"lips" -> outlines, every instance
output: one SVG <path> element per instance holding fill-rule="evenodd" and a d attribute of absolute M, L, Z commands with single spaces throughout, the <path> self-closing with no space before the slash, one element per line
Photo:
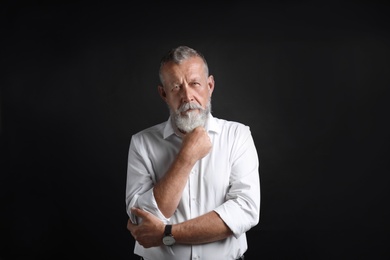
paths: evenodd
<path fill-rule="evenodd" d="M 194 112 L 199 109 L 189 109 L 184 111 L 180 114 L 186 115 L 192 112 Z"/>

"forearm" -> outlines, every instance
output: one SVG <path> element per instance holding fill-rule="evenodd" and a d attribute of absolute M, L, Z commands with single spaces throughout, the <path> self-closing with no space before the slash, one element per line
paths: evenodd
<path fill-rule="evenodd" d="M 192 132 L 188 133 L 183 137 L 182 146 L 177 156 L 167 172 L 161 180 L 157 183 L 156 183 L 153 191 L 154 193 L 155 199 L 160 210 L 165 217 L 169 217 L 173 215 L 177 207 L 182 196 L 182 193 L 187 183 L 188 177 L 190 172 L 197 161 L 209 153 L 211 146 L 210 139 L 206 131 L 203 127 L 197 127 Z"/>
<path fill-rule="evenodd" d="M 181 198 L 183 190 L 187 182 L 189 173 L 196 161 L 190 161 L 185 159 L 179 154 L 171 166 L 168 171 L 160 181 L 155 185 L 153 190 L 155 199 L 160 210 L 166 218 L 172 216 L 176 209 Z"/>
<path fill-rule="evenodd" d="M 229 228 L 219 216 L 216 212 L 212 211 L 211 212 L 193 219 L 178 224 L 174 224 L 172 228 L 172 233 L 175 238 L 177 243 L 182 244 L 197 244 L 208 243 L 218 241 L 227 238 L 233 234 Z"/>

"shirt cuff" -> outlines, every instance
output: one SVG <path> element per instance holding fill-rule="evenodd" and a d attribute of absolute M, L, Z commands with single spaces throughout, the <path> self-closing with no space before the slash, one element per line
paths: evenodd
<path fill-rule="evenodd" d="M 165 223 L 169 223 L 170 218 L 166 218 L 159 209 L 156 201 L 154 196 L 153 189 L 150 189 L 150 190 L 146 192 L 140 196 L 139 197 L 137 201 L 137 205 L 133 206 L 144 210 L 152 214 L 161 220 Z M 140 223 L 141 219 L 137 217 L 137 223 Z M 133 217 L 135 217 L 134 214 Z"/>
<path fill-rule="evenodd" d="M 254 223 L 252 223 L 253 216 L 248 212 L 242 212 L 246 211 L 240 207 L 237 202 L 233 200 L 229 200 L 220 206 L 213 210 L 221 217 L 221 218 L 230 229 L 232 232 L 234 237 L 238 239 L 241 235 L 250 229 Z"/>

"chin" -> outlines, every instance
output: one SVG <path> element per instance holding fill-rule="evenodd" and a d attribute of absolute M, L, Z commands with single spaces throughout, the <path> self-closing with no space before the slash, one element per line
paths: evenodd
<path fill-rule="evenodd" d="M 186 111 L 182 113 L 181 112 L 182 116 L 188 116 L 197 114 L 198 116 L 199 112 L 199 109 L 191 109 Z"/>

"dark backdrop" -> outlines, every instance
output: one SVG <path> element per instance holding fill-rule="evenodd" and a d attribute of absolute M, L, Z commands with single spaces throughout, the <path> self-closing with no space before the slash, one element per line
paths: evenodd
<path fill-rule="evenodd" d="M 157 92 L 159 58 L 172 47 L 185 44 L 202 51 L 209 61 L 210 69 L 216 80 L 216 87 L 213 97 L 213 112 L 216 117 L 239 121 L 250 126 L 259 153 L 262 203 L 260 224 L 248 232 L 249 247 L 247 259 L 389 259 L 389 125 L 388 106 L 390 57 L 389 5 L 376 3 L 355 4 L 341 2 L 312 4 L 308 1 L 282 2 L 256 4 L 252 2 L 180 5 L 146 3 L 141 5 L 125 4 L 7 4 L 3 2 L 0 11 L 2 22 L 0 126 L 1 137 L 0 214 L 0 260 L 25 259 L 135 259 L 132 252 L 134 242 L 126 229 L 125 194 L 127 151 L 131 135 L 144 128 L 166 120 L 168 111 Z"/>

